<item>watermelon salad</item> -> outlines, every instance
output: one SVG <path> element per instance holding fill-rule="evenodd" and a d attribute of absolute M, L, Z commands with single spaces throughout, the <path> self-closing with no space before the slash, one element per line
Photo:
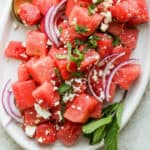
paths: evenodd
<path fill-rule="evenodd" d="M 139 77 L 141 73 L 141 67 L 138 59 L 130 58 L 130 56 L 136 47 L 138 36 L 138 30 L 135 26 L 148 22 L 149 18 L 148 12 L 145 0 L 54 0 L 34 0 L 27 2 L 22 0 L 16 8 L 17 10 L 15 15 L 24 26 L 35 26 L 37 29 L 29 30 L 26 34 L 26 41 L 10 41 L 5 50 L 5 56 L 22 61 L 18 67 L 18 80 L 12 84 L 12 89 L 14 96 L 14 101 L 9 103 L 14 105 L 8 108 L 4 105 L 5 110 L 11 109 L 10 116 L 16 121 L 21 123 L 23 130 L 28 137 L 34 139 L 41 144 L 50 144 L 55 143 L 57 139 L 67 146 L 70 146 L 76 143 L 81 134 L 90 140 L 90 144 L 98 144 L 103 138 L 106 149 L 116 150 L 118 133 L 121 121 L 121 116 L 123 109 L 123 102 L 114 103 L 117 89 L 119 88 L 127 93 L 130 88 Z M 18 115 L 14 110 L 19 109 Z"/>

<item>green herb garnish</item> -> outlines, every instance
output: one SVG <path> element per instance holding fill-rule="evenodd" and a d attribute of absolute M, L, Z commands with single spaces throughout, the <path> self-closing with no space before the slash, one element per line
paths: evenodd
<path fill-rule="evenodd" d="M 93 35 L 88 38 L 88 42 L 87 46 L 90 48 L 92 48 L 96 49 L 98 46 L 97 41 L 100 40 L 100 37 L 96 36 L 97 35 Z"/>
<path fill-rule="evenodd" d="M 70 85 L 64 83 L 59 87 L 58 91 L 60 95 L 62 95 L 66 92 L 70 91 L 72 88 Z"/>
<path fill-rule="evenodd" d="M 118 135 L 121 122 L 121 118 L 123 110 L 123 105 L 120 101 L 120 103 L 116 103 L 111 105 L 106 108 L 103 109 L 102 113 L 103 117 L 102 118 L 97 120 L 91 121 L 88 123 L 84 125 L 83 124 L 82 130 L 84 134 L 88 135 L 89 136 L 85 136 L 90 139 L 90 144 L 96 144 L 102 140 L 103 138 L 105 144 L 106 150 L 117 150 L 118 139 Z"/>
<path fill-rule="evenodd" d="M 112 121 L 112 117 L 111 116 L 107 116 L 109 117 L 104 118 L 94 121 L 91 122 L 87 124 L 82 127 L 82 130 L 84 134 L 89 134 L 93 132 L 100 127 L 104 126 L 104 125 L 108 124 Z"/>
<path fill-rule="evenodd" d="M 88 13 L 89 15 L 93 15 L 95 13 L 94 9 L 95 11 L 96 6 L 93 4 L 92 4 L 88 6 Z"/>
<path fill-rule="evenodd" d="M 67 55 L 63 54 L 57 54 L 55 55 L 57 59 L 66 59 L 67 57 Z"/>
<path fill-rule="evenodd" d="M 119 37 L 117 36 L 113 36 L 113 40 L 112 44 L 113 46 L 117 46 L 121 44 L 121 41 Z"/>
<path fill-rule="evenodd" d="M 71 73 L 71 77 L 82 77 L 83 75 L 83 73 L 79 71 L 75 72 L 73 72 Z"/>
<path fill-rule="evenodd" d="M 77 25 L 75 27 L 75 31 L 78 33 L 83 34 L 81 33 L 86 33 L 90 30 L 88 28 L 83 26 Z"/>
<path fill-rule="evenodd" d="M 104 1 L 105 0 L 95 0 L 95 2 L 93 3 L 98 4 Z"/>
<path fill-rule="evenodd" d="M 61 26 L 60 27 L 59 25 L 58 29 L 61 34 L 63 29 Z"/>

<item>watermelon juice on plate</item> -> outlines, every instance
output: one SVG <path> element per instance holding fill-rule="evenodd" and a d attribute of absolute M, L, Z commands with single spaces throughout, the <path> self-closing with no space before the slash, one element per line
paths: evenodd
<path fill-rule="evenodd" d="M 30 147 L 23 146 L 29 149 L 47 148 L 49 147 L 58 148 L 56 141 L 60 141 L 63 144 L 62 149 L 81 147 L 76 145 L 80 142 L 79 137 L 84 136 L 86 147 L 96 149 L 96 146 L 103 141 L 107 150 L 117 150 L 118 136 L 119 129 L 123 126 L 122 121 L 122 116 L 123 110 L 126 111 L 126 100 L 138 79 L 143 74 L 142 67 L 139 57 L 130 58 L 132 54 L 135 53 L 140 30 L 137 26 L 148 22 L 149 18 L 147 5 L 145 0 L 123 0 L 119 1 L 115 0 L 71 0 L 43 0 L 21 1 L 13 0 L 12 7 L 15 18 L 22 24 L 21 29 L 26 30 L 24 35 L 24 41 L 12 39 L 6 45 L 3 53 L 4 57 L 9 57 L 10 61 L 14 62 L 19 60 L 19 64 L 15 65 L 16 70 L 14 74 L 15 77 L 7 75 L 1 97 L 3 110 L 7 117 L 12 118 L 7 123 L 8 129 L 12 122 L 16 122 L 25 134 L 24 138 L 29 137 L 28 141 L 35 141 L 41 145 L 35 143 Z M 123 93 L 116 99 L 118 89 Z"/>

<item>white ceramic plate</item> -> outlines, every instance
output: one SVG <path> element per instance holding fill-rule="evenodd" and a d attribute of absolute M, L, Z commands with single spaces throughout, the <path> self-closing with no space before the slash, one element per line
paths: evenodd
<path fill-rule="evenodd" d="M 20 63 L 15 60 L 9 59 L 5 57 L 4 56 L 4 49 L 8 42 L 8 41 L 13 40 L 18 40 L 25 41 L 25 37 L 26 29 L 20 26 L 18 30 L 14 30 L 14 19 L 12 18 L 10 9 L 11 5 L 10 0 L 0 0 L 0 11 L 1 9 L 0 16 L 0 66 L 1 70 L 0 77 L 0 91 L 1 89 L 0 99 L 2 96 L 2 89 L 4 88 L 4 84 L 9 80 L 7 79 L 12 79 L 12 81 L 15 81 L 17 76 L 17 65 Z M 127 96 L 125 103 L 125 109 L 123 114 L 122 123 L 122 128 L 124 127 L 136 109 L 141 99 L 144 92 L 149 79 L 150 73 L 150 24 L 146 24 L 139 27 L 140 31 L 139 35 L 138 44 L 136 49 L 134 52 L 132 57 L 138 58 L 141 60 L 142 70 L 142 74 L 140 78 L 134 85 L 130 90 Z M 90 146 L 89 145 L 87 140 L 82 138 L 80 140 L 79 139 L 77 144 L 72 147 L 67 148 L 58 142 L 55 144 L 51 146 L 41 146 L 37 144 L 34 140 L 29 140 L 31 139 L 27 138 L 19 125 L 12 121 L 8 124 L 6 123 L 8 123 L 10 119 L 3 109 L 1 102 L 0 104 L 0 119 L 1 123 L 4 127 L 10 136 L 20 145 L 25 149 L 32 150 L 50 150 L 48 149 L 55 150 L 76 150 L 80 149 L 85 150 L 95 150 L 100 147 L 100 145 Z M 149 7 L 150 5 L 150 1 L 148 0 L 147 1 Z"/>

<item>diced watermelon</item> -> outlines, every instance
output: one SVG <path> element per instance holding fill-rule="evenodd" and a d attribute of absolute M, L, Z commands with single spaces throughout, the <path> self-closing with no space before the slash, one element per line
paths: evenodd
<path fill-rule="evenodd" d="M 41 13 L 41 14 L 45 15 L 49 8 L 53 5 L 57 5 L 60 1 L 61 0 L 32 0 L 32 3 L 38 7 Z"/>
<path fill-rule="evenodd" d="M 72 105 L 65 111 L 64 116 L 64 117 L 70 121 L 78 123 L 85 123 L 88 119 L 90 115 L 90 114 L 95 108 L 98 102 L 97 101 L 96 99 L 91 96 L 90 96 L 87 94 L 80 94 L 80 95 L 76 97 L 73 101 Z"/>
<path fill-rule="evenodd" d="M 88 7 L 89 5 L 90 3 L 91 5 L 91 0 L 68 0 L 66 6 L 65 13 L 68 18 L 70 14 L 73 9 L 76 5 L 84 7 Z"/>
<path fill-rule="evenodd" d="M 25 60 L 25 61 L 29 59 L 29 55 L 28 57 L 26 53 L 26 49 L 22 44 L 22 42 L 16 41 L 10 41 L 6 49 L 5 50 L 5 54 L 8 58 L 9 57 L 21 60 Z"/>
<path fill-rule="evenodd" d="M 113 5 L 110 9 L 110 10 L 112 14 L 113 18 L 117 19 L 119 22 L 126 22 L 133 18 L 133 17 L 138 15 L 138 10 L 139 12 L 138 7 L 137 0 L 129 1 L 131 0 L 127 0 L 125 1 L 118 3 L 120 4 Z"/>
<path fill-rule="evenodd" d="M 59 25 L 59 29 L 60 27 L 62 29 L 60 39 L 61 42 L 65 44 L 68 43 L 73 43 L 76 38 L 82 39 L 81 38 L 83 37 L 81 35 L 77 33 L 73 27 L 70 27 L 68 23 L 64 22 L 63 23 Z"/>
<path fill-rule="evenodd" d="M 130 55 L 131 55 L 131 51 L 132 51 L 130 48 L 126 47 L 124 47 L 120 45 L 120 46 L 113 47 L 113 53 L 118 53 L 125 52 L 125 55 L 115 61 L 115 64 L 117 64 L 126 60 L 129 59 Z"/>
<path fill-rule="evenodd" d="M 18 67 L 18 80 L 21 81 L 25 81 L 30 79 L 30 75 L 28 71 L 27 65 L 25 64 L 20 64 Z"/>
<path fill-rule="evenodd" d="M 34 108 L 28 108 L 30 109 L 26 109 L 23 113 L 24 119 L 24 124 L 27 125 L 33 126 L 36 125 L 43 123 L 47 121 L 49 121 L 43 118 L 38 116 L 37 113 Z"/>
<path fill-rule="evenodd" d="M 90 115 L 90 118 L 96 118 L 94 119 L 100 118 L 102 114 L 101 115 L 102 111 L 102 104 L 103 103 L 99 102 L 98 103 L 94 110 Z"/>
<path fill-rule="evenodd" d="M 48 82 L 44 82 L 44 83 L 34 90 L 32 93 L 33 96 L 40 105 L 44 107 L 49 107 L 47 108 L 52 107 L 56 106 L 55 105 L 55 103 L 59 102 L 60 98 L 60 97 L 57 91 L 55 91 L 54 87 L 55 86 L 51 84 L 53 83 Z"/>
<path fill-rule="evenodd" d="M 75 144 L 75 143 L 80 135 L 81 135 L 82 130 L 81 129 L 81 125 L 79 124 L 74 123 L 67 121 L 65 121 L 65 123 L 60 129 L 57 134 L 58 139 L 65 145 L 67 146 L 71 146 L 71 145 Z"/>
<path fill-rule="evenodd" d="M 131 1 L 129 0 L 125 0 L 125 1 L 118 3 L 120 4 L 113 5 L 110 9 L 112 13 L 112 16 L 120 22 L 127 22 L 131 25 L 135 25 L 143 23 L 148 22 L 149 18 L 148 11 L 146 4 L 146 1 L 144 0 L 135 0 Z"/>
<path fill-rule="evenodd" d="M 19 109 L 22 110 L 29 109 L 27 108 L 33 107 L 33 106 L 35 102 L 35 100 L 32 95 L 32 91 L 36 88 L 36 86 L 33 80 L 29 80 L 29 81 L 16 82 L 12 84 L 12 86 L 14 94 L 16 100 L 16 104 Z"/>
<path fill-rule="evenodd" d="M 41 32 L 37 31 L 31 31 L 27 33 L 26 42 L 26 53 L 31 56 L 45 56 L 47 53 L 47 38 L 45 34 Z"/>
<path fill-rule="evenodd" d="M 100 68 L 98 67 L 94 69 L 90 77 L 90 81 L 93 89 L 96 95 L 100 97 L 102 99 L 100 100 L 105 100 L 105 96 L 103 88 L 102 76 L 103 72 L 103 68 Z M 116 85 L 113 81 L 111 84 L 111 87 L 109 92 L 110 98 L 109 100 L 110 102 L 113 101 L 115 94 L 116 89 Z M 107 78 L 106 81 L 107 83 Z"/>
<path fill-rule="evenodd" d="M 138 14 L 131 19 L 128 23 L 133 26 L 134 25 L 136 25 L 148 22 L 149 20 L 148 8 L 147 7 L 146 0 L 136 0 L 136 1 L 138 5 Z"/>
<path fill-rule="evenodd" d="M 120 86 L 122 88 L 126 90 L 128 90 L 136 79 L 140 76 L 141 72 L 141 66 L 137 64 L 131 64 L 133 65 L 129 65 L 122 68 L 117 72 L 114 78 L 114 82 Z"/>
<path fill-rule="evenodd" d="M 96 34 L 99 38 L 100 36 L 100 40 L 97 41 L 99 50 L 98 51 L 99 53 L 101 58 L 107 57 L 106 56 L 111 54 L 112 52 L 112 38 L 110 37 L 106 34 Z"/>
<path fill-rule="evenodd" d="M 109 24 L 109 27 L 107 31 L 113 35 L 118 36 L 122 33 L 123 30 L 125 25 L 120 23 L 114 22 L 113 22 Z"/>
<path fill-rule="evenodd" d="M 62 121 L 62 116 L 61 111 L 62 107 L 60 103 L 59 101 L 59 103 L 55 103 L 55 106 L 51 108 L 51 112 L 52 114 L 51 119 L 56 122 L 59 123 Z"/>
<path fill-rule="evenodd" d="M 50 144 L 55 142 L 57 137 L 56 136 L 56 129 L 55 124 L 49 123 L 45 124 L 42 124 L 38 126 L 37 125 L 36 133 L 35 137 L 38 143 L 43 144 Z"/>
<path fill-rule="evenodd" d="M 120 35 L 121 42 L 127 47 L 131 49 L 134 49 L 136 47 L 138 36 L 138 30 L 136 28 L 130 29 L 125 28 L 121 34 Z"/>
<path fill-rule="evenodd" d="M 84 36 L 88 36 L 94 32 L 96 30 L 103 19 L 103 17 L 96 13 L 90 16 L 88 13 L 88 9 L 87 8 L 83 8 L 79 6 L 75 6 L 71 12 L 69 16 L 69 25 L 76 29 L 77 26 L 84 28 L 85 28 L 85 31 L 81 33 L 80 31 L 80 34 Z"/>
<path fill-rule="evenodd" d="M 53 61 L 50 57 L 46 56 L 48 57 L 41 58 L 34 62 L 33 63 L 31 62 L 27 65 L 28 67 L 29 72 L 33 79 L 40 84 L 46 81 L 49 81 L 55 77 L 56 75 L 54 70 L 55 66 Z"/>
<path fill-rule="evenodd" d="M 82 70 L 84 70 L 88 68 L 88 69 L 94 65 L 95 63 L 99 61 L 100 57 L 98 53 L 94 50 L 91 50 L 87 51 L 84 55 L 84 59 L 81 63 L 80 68 Z"/>
<path fill-rule="evenodd" d="M 23 3 L 20 5 L 18 14 L 23 23 L 29 25 L 34 25 L 38 23 L 40 21 L 41 17 L 40 11 L 38 7 L 30 3 L 26 3 L 28 2 L 24 3 Z"/>
<path fill-rule="evenodd" d="M 58 55 L 67 55 L 68 53 L 66 49 L 62 49 L 62 48 L 59 49 L 55 47 L 52 47 L 49 53 L 49 54 L 53 59 L 60 72 L 63 79 L 66 80 L 70 78 L 70 74 L 71 72 L 75 72 L 77 67 L 76 63 L 74 62 L 70 62 L 70 63 L 69 67 L 67 67 L 69 62 L 67 58 L 61 59 L 57 58 Z"/>

